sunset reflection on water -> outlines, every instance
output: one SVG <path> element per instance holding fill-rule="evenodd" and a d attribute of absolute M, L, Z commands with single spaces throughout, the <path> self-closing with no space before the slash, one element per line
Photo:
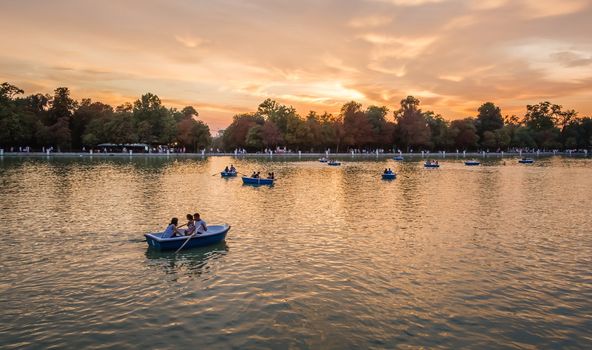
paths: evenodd
<path fill-rule="evenodd" d="M 213 158 L 80 158 L 3 158 L 0 163 L 0 204 L 5 242 L 0 279 L 0 339 L 9 348 L 24 346 L 92 346 L 100 343 L 112 347 L 164 346 L 221 348 L 240 347 L 355 348 L 412 346 L 457 348 L 463 346 L 554 347 L 581 346 L 590 340 L 592 237 L 589 205 L 592 194 L 592 162 L 588 159 L 551 157 L 538 159 L 534 165 L 518 165 L 515 159 L 490 158 L 478 167 L 466 167 L 459 158 L 440 159 L 441 169 L 424 169 L 420 159 L 397 163 L 385 158 L 344 158 L 341 167 L 330 167 L 313 159 L 257 159 Z M 172 217 L 198 211 L 209 224 L 226 223 L 233 225 L 225 243 L 175 254 L 148 250 L 141 234 L 163 229 Z M 243 173 L 274 171 L 278 179 L 274 186 L 244 186 L 239 178 L 221 179 L 218 172 L 231 162 Z M 388 166 L 399 174 L 394 181 L 382 181 L 379 174 Z"/>

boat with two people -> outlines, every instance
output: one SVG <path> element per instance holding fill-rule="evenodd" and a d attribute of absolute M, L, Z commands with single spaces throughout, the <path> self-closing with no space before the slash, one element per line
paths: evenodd
<path fill-rule="evenodd" d="M 424 166 L 426 168 L 438 168 L 440 167 L 438 161 L 436 160 L 425 161 Z"/>
<path fill-rule="evenodd" d="M 384 171 L 382 175 L 382 179 L 385 180 L 391 180 L 396 179 L 396 175 L 389 167 L 388 169 L 384 169 Z"/>
<path fill-rule="evenodd" d="M 319 162 L 323 163 L 327 163 L 328 161 L 328 159 L 324 157 L 320 158 L 319 157 Z"/>
<path fill-rule="evenodd" d="M 229 168 L 227 165 L 224 170 L 220 173 L 221 177 L 236 177 L 237 175 L 237 171 L 235 167 L 234 167 L 232 163 Z"/>
<path fill-rule="evenodd" d="M 469 160 L 464 162 L 464 164 L 467 166 L 476 166 L 480 165 L 480 162 L 476 160 Z"/>
<path fill-rule="evenodd" d="M 518 163 L 525 164 L 530 164 L 534 163 L 534 159 L 530 158 L 523 158 L 519 160 L 518 159 Z"/>
<path fill-rule="evenodd" d="M 334 160 L 330 160 L 326 163 L 330 166 L 340 166 L 341 164 L 341 162 Z"/>

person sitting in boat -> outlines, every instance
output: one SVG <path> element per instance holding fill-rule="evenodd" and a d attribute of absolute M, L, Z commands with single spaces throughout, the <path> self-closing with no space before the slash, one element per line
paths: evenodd
<path fill-rule="evenodd" d="M 193 234 L 195 230 L 195 224 L 193 216 L 191 214 L 187 214 L 186 218 L 187 218 L 188 221 L 186 225 L 187 227 L 186 231 L 185 229 L 185 236 Z"/>
<path fill-rule="evenodd" d="M 257 172 L 255 177 L 258 178 L 260 178 L 260 171 Z"/>
<path fill-rule="evenodd" d="M 387 168 L 385 168 L 383 173 L 386 174 L 388 174 L 388 172 Z"/>
<path fill-rule="evenodd" d="M 194 218 L 195 228 L 195 233 L 198 234 L 202 234 L 206 232 L 207 232 L 207 226 L 205 221 L 200 218 L 200 214 L 199 213 L 195 213 L 193 217 Z"/>
<path fill-rule="evenodd" d="M 275 173 L 272 172 L 268 173 L 267 179 L 274 179 L 274 174 Z"/>
<path fill-rule="evenodd" d="M 232 163 L 230 167 L 230 172 L 234 172 L 232 173 L 236 172 L 236 169 L 233 165 Z"/>
<path fill-rule="evenodd" d="M 181 235 L 177 228 L 178 222 L 178 218 L 174 217 L 175 218 L 172 218 L 170 223 L 163 233 L 161 238 L 170 238 Z"/>
<path fill-rule="evenodd" d="M 251 176 L 251 178 L 257 178 L 257 173 L 254 171 Z"/>
<path fill-rule="evenodd" d="M 229 168 L 227 165 L 224 170 L 225 173 L 228 173 L 229 172 Z"/>
<path fill-rule="evenodd" d="M 391 174 L 393 174 L 393 170 L 392 172 L 391 168 L 388 168 L 388 172 L 386 173 Z"/>

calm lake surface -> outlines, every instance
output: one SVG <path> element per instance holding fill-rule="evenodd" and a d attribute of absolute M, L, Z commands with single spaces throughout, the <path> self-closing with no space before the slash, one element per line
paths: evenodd
<path fill-rule="evenodd" d="M 0 195 L 2 251 L 0 262 L 0 348 L 116 348 L 292 349 L 410 348 L 592 348 L 592 159 L 552 157 L 538 158 L 534 165 L 519 165 L 516 158 L 485 160 L 481 167 L 466 167 L 459 158 L 440 159 L 441 169 L 425 169 L 419 159 L 396 163 L 389 159 L 344 158 L 341 167 L 330 167 L 313 159 L 239 159 L 219 157 L 200 159 L 150 158 L 4 158 L 0 159 Z M 209 224 L 226 223 L 233 225 L 224 244 L 174 254 L 149 251 L 142 233 L 163 230 L 173 216 L 182 217 L 197 210 Z M 222 180 L 217 173 L 231 162 L 243 173 L 275 171 L 278 181 L 273 187 L 243 186 L 240 178 Z M 389 166 L 399 174 L 395 181 L 381 181 L 380 172 Z"/>

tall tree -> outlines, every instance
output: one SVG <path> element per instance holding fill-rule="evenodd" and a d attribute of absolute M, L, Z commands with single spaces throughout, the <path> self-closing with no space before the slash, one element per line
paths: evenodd
<path fill-rule="evenodd" d="M 475 125 L 475 120 L 472 118 L 466 118 L 461 120 L 455 120 L 451 122 L 450 128 L 454 130 L 453 132 L 456 136 L 455 141 L 455 146 L 459 149 L 474 149 L 477 147 L 477 143 L 479 139 Z"/>
<path fill-rule="evenodd" d="M 163 144 L 168 144 L 174 138 L 176 131 L 176 123 L 170 111 L 162 105 L 161 100 L 155 94 L 147 93 L 134 102 L 133 109 L 133 116 L 135 125 L 138 131 L 138 135 L 141 142 Z"/>
<path fill-rule="evenodd" d="M 430 146 L 431 131 L 424 115 L 419 107 L 420 101 L 411 95 L 400 101 L 401 108 L 395 112 L 396 127 L 395 132 L 396 142 L 398 142 L 401 147 L 408 150 L 411 148 L 429 148 Z"/>
<path fill-rule="evenodd" d="M 477 132 L 480 137 L 483 137 L 483 134 L 487 131 L 493 132 L 498 129 L 502 128 L 504 125 L 504 121 L 501 112 L 500 108 L 491 102 L 487 102 L 478 107 L 478 115 L 475 121 Z"/>
<path fill-rule="evenodd" d="M 108 122 L 112 117 L 114 112 L 112 106 L 99 102 L 92 102 L 91 99 L 82 99 L 71 120 L 70 126 L 72 137 L 72 147 L 75 149 L 81 149 L 83 145 L 83 136 L 89 123 L 94 120 L 100 120 L 104 123 Z"/>
<path fill-rule="evenodd" d="M 49 144 L 57 146 L 60 149 L 69 149 L 71 146 L 71 125 L 73 113 L 77 107 L 77 102 L 71 98 L 69 89 L 65 87 L 60 87 L 54 90 L 54 95 L 51 101 L 50 107 L 48 111 L 48 119 L 46 124 L 49 137 Z"/>
<path fill-rule="evenodd" d="M 386 106 L 369 106 L 365 113 L 372 130 L 372 137 L 371 144 L 375 147 L 390 147 L 393 143 L 393 136 L 394 124 L 386 120 L 389 110 Z"/>
<path fill-rule="evenodd" d="M 560 105 L 552 104 L 547 101 L 534 105 L 527 105 L 527 112 L 524 118 L 524 123 L 533 133 L 534 139 L 538 147 L 547 148 L 551 148 L 560 147 L 558 140 L 560 132 L 556 125 L 560 123 L 560 119 L 563 113 Z"/>
<path fill-rule="evenodd" d="M 350 101 L 342 106 L 341 110 L 341 114 L 343 121 L 343 127 L 345 132 L 345 136 L 344 140 L 346 145 L 352 147 L 364 147 L 370 145 L 373 140 L 373 132 L 372 127 L 366 115 L 361 108 L 361 104 L 354 101 Z"/>

